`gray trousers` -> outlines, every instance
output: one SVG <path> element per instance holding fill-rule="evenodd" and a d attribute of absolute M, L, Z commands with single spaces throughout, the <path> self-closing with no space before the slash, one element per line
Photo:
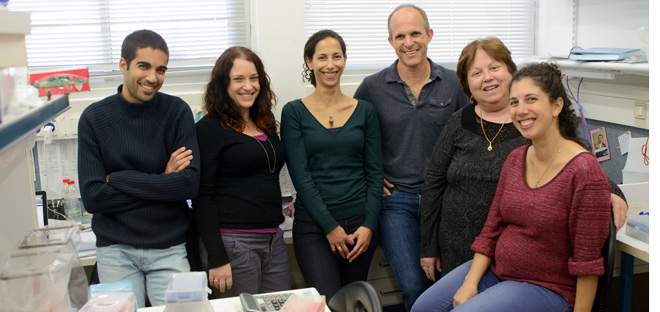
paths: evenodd
<path fill-rule="evenodd" d="M 284 242 L 282 230 L 272 235 L 252 234 L 223 234 L 222 239 L 231 264 L 233 286 L 230 291 L 220 294 L 220 297 L 230 297 L 237 296 L 241 293 L 247 293 L 254 294 L 286 290 L 291 288 L 288 260 L 287 248 Z"/>

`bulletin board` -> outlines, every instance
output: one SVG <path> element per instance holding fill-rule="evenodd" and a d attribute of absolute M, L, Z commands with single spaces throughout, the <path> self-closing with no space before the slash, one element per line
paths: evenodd
<path fill-rule="evenodd" d="M 618 184 L 622 183 L 622 169 L 624 168 L 628 154 L 622 155 L 619 144 L 618 137 L 627 131 L 631 132 L 633 138 L 638 137 L 648 137 L 649 133 L 648 129 L 638 128 L 624 125 L 589 119 L 587 119 L 587 124 L 590 131 L 601 127 L 605 128 L 606 134 L 610 148 L 610 159 L 600 162 L 601 166 L 609 178 L 614 182 Z M 581 134 L 583 138 L 589 137 L 589 134 L 585 135 Z"/>

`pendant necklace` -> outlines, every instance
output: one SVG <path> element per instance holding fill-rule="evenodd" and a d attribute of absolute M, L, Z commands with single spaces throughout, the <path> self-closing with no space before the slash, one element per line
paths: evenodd
<path fill-rule="evenodd" d="M 541 181 L 545 175 L 549 170 L 552 166 L 555 160 L 555 159 L 560 152 L 560 150 L 557 150 L 557 151 L 550 161 L 548 165 L 537 180 L 534 187 L 537 189 Z"/>
<path fill-rule="evenodd" d="M 269 144 L 272 151 L 273 151 L 273 155 L 274 159 L 272 167 L 271 166 L 270 158 L 266 149 L 266 148 L 262 142 L 255 137 L 252 137 L 261 147 L 264 152 L 266 156 L 267 165 L 270 173 L 274 174 L 276 168 L 277 156 L 272 143 L 267 135 L 266 136 L 266 140 Z"/>
<path fill-rule="evenodd" d="M 499 135 L 502 129 L 503 129 L 504 123 L 502 123 L 500 127 L 492 139 L 489 139 L 486 133 L 483 122 L 483 117 L 479 114 L 481 129 L 485 139 L 488 143 L 488 147 L 487 148 L 488 152 L 491 152 L 493 149 L 493 143 L 498 135 Z"/>
<path fill-rule="evenodd" d="M 334 120 L 332 115 L 330 115 L 329 118 L 329 124 L 330 128 L 333 128 L 334 126 Z"/>

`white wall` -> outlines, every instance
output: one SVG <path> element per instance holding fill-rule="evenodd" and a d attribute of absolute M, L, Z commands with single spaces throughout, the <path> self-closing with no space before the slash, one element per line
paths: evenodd
<path fill-rule="evenodd" d="M 584 48 L 595 47 L 606 47 L 627 48 L 631 47 L 648 49 L 649 4 L 649 0 L 579 0 L 577 19 L 578 23 L 577 41 L 578 45 Z"/>
<path fill-rule="evenodd" d="M 536 54 L 541 57 L 566 56 L 574 45 L 584 48 L 605 47 L 648 49 L 649 0 L 538 0 L 536 39 Z M 613 80 L 586 79 L 582 86 L 581 101 L 585 106 L 589 118 L 642 128 L 649 128 L 648 115 L 648 75 L 627 75 L 616 72 L 608 72 L 617 74 Z"/>
<path fill-rule="evenodd" d="M 278 97 L 278 104 L 276 108 L 276 116 L 279 120 L 282 107 L 290 100 L 301 97 L 307 94 L 301 75 L 303 60 L 303 48 L 305 41 L 303 25 L 304 9 L 304 0 L 268 1 L 251 0 L 253 12 L 252 19 L 252 47 L 262 59 L 272 82 L 271 86 Z"/>

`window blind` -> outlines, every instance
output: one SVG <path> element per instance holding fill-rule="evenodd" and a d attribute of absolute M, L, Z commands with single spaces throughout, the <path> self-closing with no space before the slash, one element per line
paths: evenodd
<path fill-rule="evenodd" d="M 410 1 L 426 11 L 434 36 L 429 46 L 429 58 L 438 63 L 456 63 L 463 47 L 472 40 L 489 36 L 497 36 L 505 43 L 515 57 L 533 56 L 536 2 L 532 0 L 450 0 Z M 387 19 L 392 10 L 399 5 L 401 1 L 374 0 L 366 1 L 343 0 L 306 0 L 304 25 L 306 37 L 321 29 L 331 29 L 337 31 L 347 43 L 348 68 L 357 69 L 371 69 L 384 67 L 392 63 L 396 56 L 388 41 Z"/>
<path fill-rule="evenodd" d="M 173 61 L 188 60 L 207 60 L 206 64 L 211 63 L 228 47 L 236 45 L 249 46 L 249 17 L 246 0 L 189 0 L 185 1 L 163 0 L 67 0 L 57 1 L 35 0 L 11 0 L 9 8 L 15 11 L 27 11 L 31 13 L 32 29 L 26 40 L 29 67 L 91 66 L 100 70 L 104 65 L 115 70 L 120 57 L 121 44 L 126 35 L 138 29 L 150 29 L 159 33 L 167 41 L 170 52 L 170 68 Z"/>

